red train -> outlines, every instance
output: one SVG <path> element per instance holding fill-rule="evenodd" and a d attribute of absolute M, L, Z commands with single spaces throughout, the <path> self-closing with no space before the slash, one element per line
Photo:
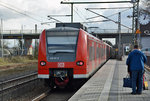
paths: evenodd
<path fill-rule="evenodd" d="M 45 79 L 45 81 L 48 85 L 55 86 L 53 85 L 60 86 L 64 86 L 77 80 L 86 79 L 93 75 L 99 68 L 99 67 L 111 57 L 111 51 L 112 47 L 95 37 L 81 29 L 69 27 L 57 27 L 52 29 L 46 30 L 44 30 L 40 36 L 39 48 L 38 61 L 38 78 Z"/>

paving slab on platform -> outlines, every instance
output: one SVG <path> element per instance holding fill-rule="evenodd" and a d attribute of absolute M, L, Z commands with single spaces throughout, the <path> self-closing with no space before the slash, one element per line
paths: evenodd
<path fill-rule="evenodd" d="M 126 57 L 122 60 L 124 61 L 119 61 L 110 59 L 106 64 L 101 67 L 99 71 L 90 79 L 68 100 L 71 101 L 150 101 L 150 90 L 146 90 L 145 89 L 141 95 L 132 95 L 130 94 L 132 90 L 130 89 L 132 88 L 125 88 L 121 85 L 123 85 L 123 78 L 126 77 L 127 73 L 127 66 L 125 65 Z M 146 74 L 146 82 L 147 80 L 150 85 L 150 75 Z M 148 88 L 150 89 L 150 87 Z"/>

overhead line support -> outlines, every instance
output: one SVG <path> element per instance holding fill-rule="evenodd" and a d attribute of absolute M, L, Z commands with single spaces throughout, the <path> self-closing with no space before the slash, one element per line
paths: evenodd
<path fill-rule="evenodd" d="M 118 24 L 118 21 L 115 21 L 103 15 L 97 13 L 91 10 L 87 9 L 89 11 L 95 14 L 100 16 L 113 22 L 117 24 Z M 121 24 L 120 25 L 129 29 L 131 30 L 133 29 L 127 26 L 122 24 Z"/>
<path fill-rule="evenodd" d="M 61 4 L 92 4 L 105 3 L 131 3 L 131 1 L 113 1 L 101 2 L 65 2 L 61 1 Z"/>
<path fill-rule="evenodd" d="M 131 3 L 131 1 L 114 1 L 100 2 L 65 2 L 61 1 L 61 4 L 71 4 L 71 23 L 73 23 L 73 5 L 76 4 L 95 4 L 108 3 Z"/>
<path fill-rule="evenodd" d="M 88 9 L 98 10 L 109 9 L 123 9 L 130 8 L 134 8 L 132 7 L 113 7 L 111 8 L 85 8 Z"/>

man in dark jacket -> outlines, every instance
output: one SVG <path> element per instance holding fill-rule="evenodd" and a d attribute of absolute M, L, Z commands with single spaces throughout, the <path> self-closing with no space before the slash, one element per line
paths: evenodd
<path fill-rule="evenodd" d="M 132 93 L 130 94 L 142 94 L 143 82 L 144 67 L 144 63 L 146 63 L 147 59 L 145 55 L 140 51 L 138 45 L 136 45 L 135 44 L 134 49 L 128 56 L 126 63 L 129 67 L 130 65 L 130 70 L 132 78 Z M 136 87 L 137 85 L 137 89 L 136 91 Z"/>

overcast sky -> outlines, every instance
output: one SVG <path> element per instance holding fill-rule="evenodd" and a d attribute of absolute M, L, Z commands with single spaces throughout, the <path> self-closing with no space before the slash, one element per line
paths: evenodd
<path fill-rule="evenodd" d="M 54 27 L 54 24 L 46 25 L 40 25 L 42 24 L 40 23 L 54 21 L 52 20 L 48 20 L 47 15 L 55 15 L 66 14 L 70 14 L 70 5 L 62 4 L 60 4 L 61 0 L 0 0 L 0 18 L 4 19 L 3 20 L 3 28 L 4 30 L 9 29 L 21 29 L 21 26 L 23 26 L 23 29 L 34 29 L 35 24 L 39 25 L 38 26 L 38 29 L 41 29 Z M 91 17 L 98 16 L 84 9 L 86 8 L 99 7 L 130 7 L 133 5 L 129 3 L 125 3 L 127 4 L 97 4 L 87 5 L 75 5 L 74 8 L 74 21 L 77 22 L 84 22 L 88 21 L 85 19 Z M 113 10 L 95 10 L 96 12 L 105 16 L 109 16 L 113 14 L 114 14 L 116 15 L 109 17 L 112 19 L 116 21 L 118 20 L 118 14 L 115 14 L 116 13 L 120 11 L 124 11 L 121 14 L 121 23 L 127 26 L 131 27 L 132 23 L 131 19 L 127 18 L 127 16 L 132 14 L 132 9 L 124 9 L 118 10 L 120 9 L 117 9 Z M 116 30 L 118 25 L 111 22 L 100 22 L 102 23 L 89 24 L 86 26 L 97 26 L 102 29 L 110 29 L 115 28 Z M 71 18 L 67 17 L 54 17 L 57 19 L 63 22 L 69 22 Z M 100 17 L 91 20 L 99 21 L 100 20 L 105 20 L 104 18 Z M 64 1 L 86 1 L 84 0 L 63 0 Z M 107 0 L 85 0 L 87 1 L 105 1 Z M 111 1 L 123 1 L 121 0 L 108 0 Z"/>

